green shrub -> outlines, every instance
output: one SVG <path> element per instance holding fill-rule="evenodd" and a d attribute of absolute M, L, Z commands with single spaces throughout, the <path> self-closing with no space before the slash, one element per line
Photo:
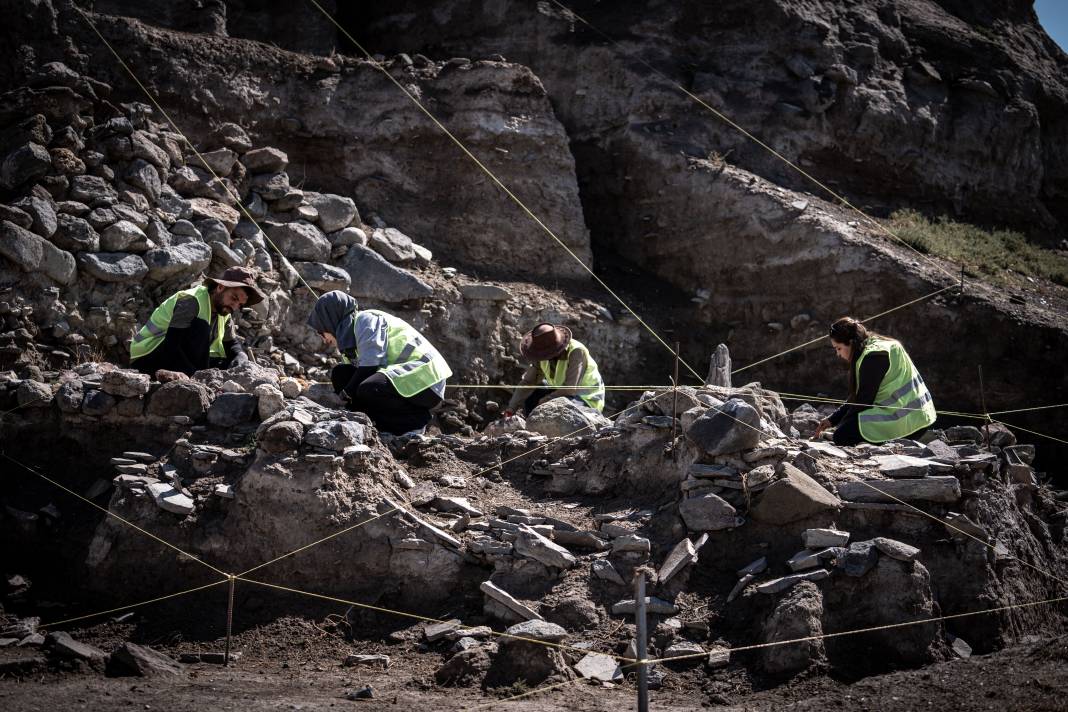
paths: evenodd
<path fill-rule="evenodd" d="M 1048 280 L 1068 287 L 1068 257 L 1055 251 L 1038 247 L 1029 242 L 1022 233 L 1008 230 L 988 231 L 979 227 L 941 217 L 933 221 L 913 210 L 901 210 L 891 214 L 889 227 L 897 236 L 920 252 L 943 258 L 952 262 L 964 265 L 966 274 L 973 277 L 984 277 L 997 284 L 1008 284 L 1019 280 L 1014 274 Z"/>

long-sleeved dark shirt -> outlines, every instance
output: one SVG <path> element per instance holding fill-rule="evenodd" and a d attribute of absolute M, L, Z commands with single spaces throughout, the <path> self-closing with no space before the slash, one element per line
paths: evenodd
<path fill-rule="evenodd" d="M 860 366 L 856 393 L 851 397 L 829 417 L 832 426 L 836 426 L 847 417 L 856 415 L 861 411 L 871 407 L 873 403 L 884 378 L 889 370 L 889 356 L 886 352 L 879 351 L 867 354 Z"/>
<path fill-rule="evenodd" d="M 184 296 L 176 302 L 163 342 L 147 355 L 132 362 L 132 366 L 146 373 L 153 374 L 160 369 L 178 371 L 191 376 L 197 371 L 211 367 L 210 348 L 219 315 L 212 313 L 210 323 L 198 318 L 199 306 L 196 297 Z M 227 323 L 223 337 L 223 343 L 226 350 L 225 366 L 231 365 L 236 361 L 244 361 L 246 357 L 232 318 Z"/>

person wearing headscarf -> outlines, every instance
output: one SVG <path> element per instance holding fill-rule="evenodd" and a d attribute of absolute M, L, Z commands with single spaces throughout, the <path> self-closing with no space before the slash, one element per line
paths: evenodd
<path fill-rule="evenodd" d="M 937 416 L 931 394 L 911 359 L 899 341 L 868 331 L 862 323 L 850 317 L 842 317 L 830 327 L 830 341 L 838 357 L 849 364 L 850 397 L 835 413 L 820 423 L 815 434 L 817 438 L 828 428 L 834 427 L 833 441 L 839 445 L 855 445 L 863 442 L 878 443 L 917 435 L 935 422 Z"/>
<path fill-rule="evenodd" d="M 248 358 L 235 331 L 231 315 L 240 309 L 263 301 L 264 295 L 257 285 L 253 271 L 243 267 L 231 267 L 224 271 L 221 277 L 204 279 L 201 285 L 175 293 L 156 308 L 148 320 L 135 334 L 130 344 L 130 363 L 132 367 L 161 381 L 179 380 L 191 376 L 197 371 L 213 367 L 225 368 L 247 362 Z"/>
<path fill-rule="evenodd" d="M 396 435 L 422 431 L 431 421 L 431 410 L 443 401 L 446 379 L 452 375 L 450 367 L 434 346 L 413 327 L 399 318 L 378 310 L 360 310 L 357 301 L 349 294 L 336 290 L 319 297 L 306 324 L 321 335 L 325 346 L 337 348 L 344 361 L 331 370 L 331 383 L 350 409 L 366 413 L 380 431 Z"/>
<path fill-rule="evenodd" d="M 540 403 L 558 397 L 565 397 L 601 412 L 604 406 L 605 389 L 597 365 L 585 345 L 573 338 L 572 333 L 568 327 L 541 322 L 523 337 L 520 346 L 521 355 L 530 363 L 503 414 L 506 418 L 516 413 L 521 406 L 527 415 Z"/>

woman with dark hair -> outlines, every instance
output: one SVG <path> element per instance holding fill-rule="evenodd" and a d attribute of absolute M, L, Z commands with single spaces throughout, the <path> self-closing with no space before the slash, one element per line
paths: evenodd
<path fill-rule="evenodd" d="M 453 373 L 437 349 L 411 325 L 395 316 L 373 309 L 360 310 L 356 300 L 345 292 L 334 290 L 319 297 L 307 321 L 308 326 L 318 332 L 326 347 L 336 347 L 341 353 L 343 362 L 332 369 L 331 378 L 334 389 L 347 403 L 348 408 L 366 413 L 380 431 L 396 435 L 422 432 L 432 419 L 431 410 L 444 400 L 445 380 Z"/>
<path fill-rule="evenodd" d="M 864 442 L 879 443 L 918 434 L 935 422 L 936 414 L 932 397 L 918 371 L 900 342 L 867 330 L 862 323 L 850 317 L 844 317 L 831 324 L 830 339 L 837 356 L 849 364 L 850 397 L 835 413 L 818 425 L 815 438 L 828 428 L 834 427 L 833 441 L 839 445 L 854 445 Z"/>

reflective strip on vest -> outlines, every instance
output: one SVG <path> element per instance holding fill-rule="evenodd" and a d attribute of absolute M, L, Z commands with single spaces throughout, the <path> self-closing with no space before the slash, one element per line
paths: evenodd
<path fill-rule="evenodd" d="M 175 306 L 180 298 L 187 296 L 195 298 L 198 304 L 198 317 L 210 325 L 212 316 L 209 287 L 202 285 L 195 288 L 179 291 L 171 296 L 155 309 L 146 323 L 134 336 L 130 345 L 130 355 L 131 361 L 144 357 L 155 350 L 163 341 L 170 324 Z M 226 352 L 223 341 L 226 331 L 226 327 L 231 317 L 227 315 L 219 315 L 216 324 L 216 331 L 209 347 L 210 356 L 216 358 L 225 358 Z"/>
<path fill-rule="evenodd" d="M 859 431 L 865 440 L 877 443 L 906 437 L 933 424 L 937 418 L 932 397 L 917 369 L 900 343 L 891 339 L 872 337 L 865 343 L 863 351 L 856 365 L 856 377 L 859 382 L 861 363 L 868 354 L 876 352 L 887 352 L 890 365 L 874 399 L 875 406 L 861 411 L 858 416 Z"/>
<path fill-rule="evenodd" d="M 387 326 L 386 363 L 377 370 L 388 378 L 395 389 L 403 398 L 411 397 L 452 376 L 452 370 L 439 352 L 408 323 L 387 313 L 376 310 L 364 310 L 383 319 Z M 352 326 L 356 328 L 355 318 Z"/>
<path fill-rule="evenodd" d="M 596 363 L 592 358 L 587 348 L 576 339 L 572 339 L 563 355 L 556 362 L 546 361 L 539 362 L 539 367 L 543 376 L 550 387 L 559 387 L 564 386 L 566 378 L 567 363 L 571 353 L 577 349 L 581 351 L 585 360 L 585 369 L 576 389 L 567 391 L 567 395 L 578 397 L 588 406 L 595 409 L 599 412 L 603 411 L 605 394 L 604 385 Z M 550 364 L 554 365 L 550 371 Z"/>

